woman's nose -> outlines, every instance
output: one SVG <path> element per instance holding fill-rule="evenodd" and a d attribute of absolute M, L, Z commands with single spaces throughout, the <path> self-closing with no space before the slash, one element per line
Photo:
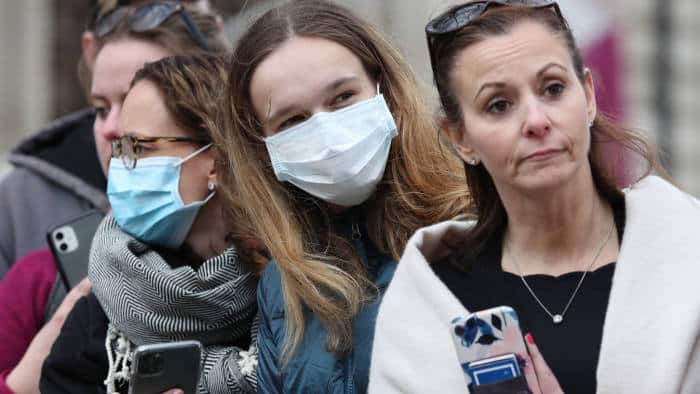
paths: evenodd
<path fill-rule="evenodd" d="M 523 134 L 532 137 L 541 137 L 549 133 L 551 129 L 551 122 L 544 107 L 545 104 L 533 97 L 527 104 L 527 112 L 525 122 L 523 126 Z"/>

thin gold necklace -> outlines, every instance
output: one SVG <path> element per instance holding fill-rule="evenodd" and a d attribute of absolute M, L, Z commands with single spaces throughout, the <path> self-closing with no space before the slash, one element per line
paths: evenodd
<path fill-rule="evenodd" d="M 588 273 L 601 253 L 603 248 L 608 242 L 612 234 L 615 223 L 613 220 L 607 235 L 595 254 L 594 258 L 583 273 L 577 285 L 567 303 L 565 307 L 561 313 L 553 314 L 541 301 L 527 282 L 517 261 L 512 254 L 507 244 L 504 249 L 508 257 L 513 261 L 522 282 L 526 288 L 535 300 L 544 311 L 552 320 L 555 325 L 558 325 L 562 323 L 568 310 L 571 305 Z"/>

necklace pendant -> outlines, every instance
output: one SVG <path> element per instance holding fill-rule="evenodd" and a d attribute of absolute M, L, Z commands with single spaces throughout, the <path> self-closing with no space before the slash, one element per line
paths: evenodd
<path fill-rule="evenodd" d="M 563 321 L 563 316 L 559 314 L 555 314 L 557 315 L 552 316 L 553 323 L 559 325 L 557 324 L 561 324 Z"/>

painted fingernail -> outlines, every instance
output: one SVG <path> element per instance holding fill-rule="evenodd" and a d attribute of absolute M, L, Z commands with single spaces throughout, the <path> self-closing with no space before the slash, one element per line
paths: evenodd
<path fill-rule="evenodd" d="M 531 333 L 527 333 L 525 336 L 526 341 L 530 344 L 533 345 L 535 344 L 534 339 Z"/>

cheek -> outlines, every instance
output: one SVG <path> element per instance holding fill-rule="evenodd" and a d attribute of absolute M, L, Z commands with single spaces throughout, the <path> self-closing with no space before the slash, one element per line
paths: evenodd
<path fill-rule="evenodd" d="M 197 201 L 204 200 L 209 193 L 207 189 L 207 184 L 208 180 L 207 175 L 207 171 L 204 165 L 200 162 L 186 162 L 181 169 L 179 188 L 180 195 L 185 205 Z"/>

